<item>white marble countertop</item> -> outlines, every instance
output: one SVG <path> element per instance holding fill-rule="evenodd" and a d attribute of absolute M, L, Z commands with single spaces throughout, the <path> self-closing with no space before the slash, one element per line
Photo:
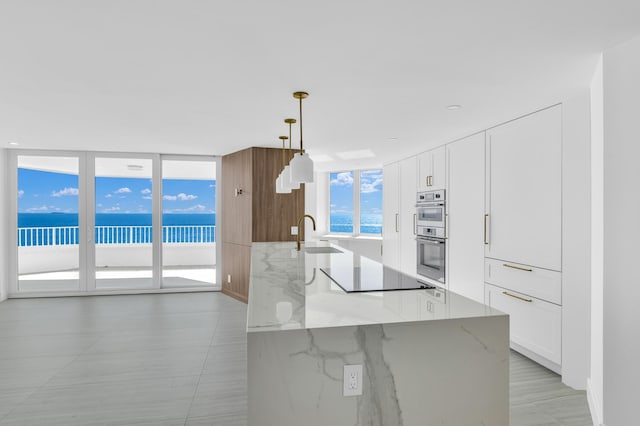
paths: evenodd
<path fill-rule="evenodd" d="M 357 255 L 341 247 L 335 246 L 342 253 L 320 254 L 305 253 L 304 248 L 299 253 L 292 242 L 273 243 L 253 243 L 252 251 L 247 331 L 252 332 L 297 329 L 329 328 L 346 326 L 441 320 L 505 315 L 504 313 L 449 291 L 424 289 L 418 290 L 378 291 L 350 293 L 345 292 L 319 269 L 331 266 L 332 270 L 359 267 L 363 275 L 381 273 L 381 263 Z M 332 246 L 325 242 L 307 243 L 307 247 Z"/>

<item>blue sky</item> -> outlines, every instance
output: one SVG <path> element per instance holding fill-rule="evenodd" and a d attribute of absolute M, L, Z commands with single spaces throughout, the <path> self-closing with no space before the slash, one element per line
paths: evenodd
<path fill-rule="evenodd" d="M 71 213 L 78 213 L 78 175 L 39 171 L 19 168 L 18 173 L 18 211 L 22 213 L 48 213 L 52 212 Z M 96 177 L 96 213 L 151 213 L 151 180 L 147 178 L 118 178 Z M 215 180 L 175 180 L 163 180 L 163 213 L 215 213 Z"/>
<path fill-rule="evenodd" d="M 330 214 L 353 214 L 353 188 L 354 176 L 353 172 L 339 172 L 330 174 Z M 369 170 L 360 172 L 360 206 L 361 214 L 382 214 L 382 191 L 383 187 L 382 178 L 382 170 Z"/>

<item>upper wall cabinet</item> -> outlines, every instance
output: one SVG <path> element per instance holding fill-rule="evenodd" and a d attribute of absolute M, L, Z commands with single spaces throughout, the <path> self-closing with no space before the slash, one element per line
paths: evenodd
<path fill-rule="evenodd" d="M 561 271 L 561 222 L 562 218 L 561 179 L 561 154 L 562 126 L 561 106 L 555 106 L 493 128 L 487 131 L 486 168 L 486 225 L 485 256 L 493 258 L 557 271 Z"/>
<path fill-rule="evenodd" d="M 446 151 L 445 146 L 437 148 L 418 155 L 418 164 L 417 185 L 418 191 L 436 190 L 445 188 L 446 180 Z"/>

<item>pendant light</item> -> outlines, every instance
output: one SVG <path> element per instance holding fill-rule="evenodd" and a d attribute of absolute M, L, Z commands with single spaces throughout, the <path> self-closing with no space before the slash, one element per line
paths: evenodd
<path fill-rule="evenodd" d="M 285 141 L 290 138 L 286 136 L 278 136 L 282 141 L 282 166 L 283 170 L 280 173 L 276 180 L 276 193 L 283 194 L 287 193 L 291 193 L 291 189 L 289 183 L 289 175 L 285 178 L 284 174 L 285 164 Z"/>
<path fill-rule="evenodd" d="M 290 189 L 300 189 L 300 182 L 292 179 L 291 169 L 291 165 L 290 163 L 284 168 L 288 171 L 284 175 L 284 179 L 288 179 Z M 289 157 L 292 150 L 291 144 L 292 146 L 292 124 L 296 123 L 296 119 L 292 118 L 288 118 L 283 121 L 289 125 Z"/>
<path fill-rule="evenodd" d="M 305 153 L 303 148 L 302 127 L 302 100 L 310 95 L 306 92 L 296 92 L 292 94 L 294 98 L 299 100 L 300 122 L 300 153 L 296 153 L 290 163 L 291 175 L 291 179 L 293 182 L 304 183 L 309 183 L 313 182 L 313 162 L 307 153 Z"/>

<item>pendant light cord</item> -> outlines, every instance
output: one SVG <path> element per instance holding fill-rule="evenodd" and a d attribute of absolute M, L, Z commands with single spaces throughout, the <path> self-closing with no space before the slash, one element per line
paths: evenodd
<path fill-rule="evenodd" d="M 299 102 L 299 109 L 300 123 L 299 128 L 300 126 L 300 148 L 301 154 L 304 153 L 303 146 L 302 127 L 302 97 L 300 97 Z"/>

